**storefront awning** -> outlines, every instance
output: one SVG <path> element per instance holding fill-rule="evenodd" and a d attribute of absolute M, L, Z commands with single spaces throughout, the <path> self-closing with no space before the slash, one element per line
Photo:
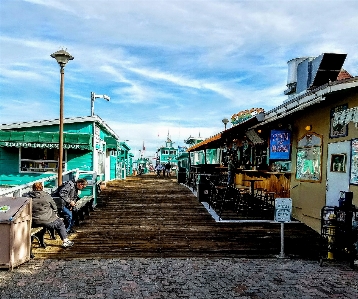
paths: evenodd
<path fill-rule="evenodd" d="M 3 130 L 0 130 L 0 147 L 14 147 L 21 148 L 19 147 L 31 148 L 59 148 L 59 132 L 31 132 Z M 64 142 L 63 149 L 69 149 L 92 150 L 92 135 L 87 133 L 69 133 L 65 132 L 64 135 Z"/>
<path fill-rule="evenodd" d="M 254 129 L 249 129 L 251 130 L 246 131 L 246 135 L 249 140 L 254 144 L 256 145 L 257 144 L 264 144 L 265 140 L 264 140 L 256 133 Z"/>
<path fill-rule="evenodd" d="M 116 149 L 120 148 L 120 144 L 117 139 L 113 138 L 115 137 L 107 136 L 109 137 L 105 137 L 104 140 L 106 143 L 106 147 L 107 149 L 118 150 Z"/>
<path fill-rule="evenodd" d="M 191 152 L 196 151 L 220 147 L 221 132 L 203 141 L 194 145 L 187 150 L 187 152 Z"/>

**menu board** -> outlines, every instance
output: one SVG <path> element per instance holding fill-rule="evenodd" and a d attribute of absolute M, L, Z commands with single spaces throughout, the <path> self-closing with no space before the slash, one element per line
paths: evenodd
<path fill-rule="evenodd" d="M 350 180 L 350 184 L 354 184 L 358 185 L 358 139 L 353 139 L 351 145 L 351 165 Z"/>

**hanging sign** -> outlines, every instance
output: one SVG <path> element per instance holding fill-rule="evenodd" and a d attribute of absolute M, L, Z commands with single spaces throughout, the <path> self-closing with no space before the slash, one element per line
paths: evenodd
<path fill-rule="evenodd" d="M 264 109 L 260 108 L 251 108 L 253 109 L 245 110 L 241 111 L 231 116 L 231 122 L 233 126 L 236 125 L 240 124 L 250 119 L 260 113 L 264 112 Z"/>

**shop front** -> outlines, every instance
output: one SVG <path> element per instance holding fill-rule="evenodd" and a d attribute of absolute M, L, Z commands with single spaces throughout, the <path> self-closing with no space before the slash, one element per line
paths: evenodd
<path fill-rule="evenodd" d="M 58 120 L 47 120 L 22 123 L 17 123 L 0 126 L 0 185 L 5 186 L 14 186 L 24 184 L 39 179 L 52 176 L 57 174 L 59 150 L 59 145 Z M 117 168 L 119 147 L 118 136 L 97 116 L 91 117 L 81 117 L 68 119 L 64 119 L 63 172 L 75 169 L 96 173 L 98 180 L 108 180 L 115 179 L 118 175 L 112 170 Z"/>
<path fill-rule="evenodd" d="M 207 149 L 216 149 L 219 153 L 219 166 L 224 174 L 229 155 L 233 157 L 236 166 L 235 187 L 251 188 L 253 192 L 263 191 L 275 198 L 292 198 L 292 216 L 319 232 L 321 227 L 320 213 L 324 206 L 338 206 L 341 199 L 341 194 L 347 192 L 353 195 L 352 203 L 358 206 L 358 77 L 347 76 L 342 67 L 346 54 L 321 54 L 315 58 L 303 59 L 291 70 L 289 61 L 289 72 L 293 72 L 294 76 L 289 73 L 288 89 L 284 92 L 289 97 L 283 104 L 267 112 L 251 109 L 232 115 L 232 127 L 218 134 L 218 138 L 209 138 L 188 149 L 191 157 L 207 156 Z"/>

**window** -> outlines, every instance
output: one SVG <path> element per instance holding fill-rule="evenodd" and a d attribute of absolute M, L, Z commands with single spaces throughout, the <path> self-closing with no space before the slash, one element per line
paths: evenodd
<path fill-rule="evenodd" d="M 42 148 L 20 148 L 20 171 L 23 172 L 56 172 L 58 167 L 58 157 L 59 153 L 58 149 Z M 65 156 L 67 151 L 64 151 L 64 157 L 63 161 L 67 160 Z"/>

